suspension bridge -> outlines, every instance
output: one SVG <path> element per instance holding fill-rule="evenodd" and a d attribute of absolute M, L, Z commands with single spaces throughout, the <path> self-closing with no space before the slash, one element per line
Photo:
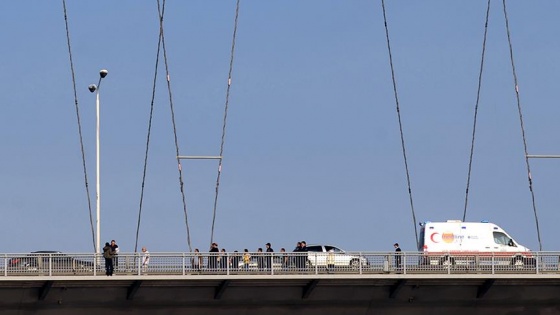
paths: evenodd
<path fill-rule="evenodd" d="M 186 155 L 181 145 L 180 127 L 182 118 L 178 116 L 171 70 L 172 59 L 167 51 L 165 15 L 170 8 L 165 0 L 156 0 L 159 25 L 147 128 L 145 135 L 143 163 L 137 212 L 134 216 L 136 223 L 134 248 L 129 252 L 120 253 L 120 269 L 110 279 L 102 273 L 101 259 L 99 207 L 95 218 L 93 203 L 100 207 L 101 197 L 99 186 L 92 193 L 86 159 L 79 95 L 75 42 L 71 30 L 72 12 L 62 0 L 69 67 L 71 76 L 80 147 L 84 185 L 93 253 L 66 254 L 73 258 L 60 265 L 56 265 L 57 254 L 33 256 L 41 263 L 10 269 L 9 262 L 21 258 L 23 254 L 2 254 L 0 270 L 0 308 L 7 314 L 56 313 L 97 312 L 118 313 L 135 312 L 193 313 L 294 314 L 323 314 L 327 313 L 350 314 L 401 314 L 405 312 L 425 313 L 490 314 L 522 313 L 551 314 L 559 312 L 557 301 L 560 279 L 559 253 L 543 250 L 536 195 L 531 168 L 531 159 L 559 157 L 555 155 L 536 155 L 529 151 L 514 52 L 507 4 L 505 0 L 501 2 L 512 81 L 510 88 L 514 93 L 522 147 L 532 220 L 529 225 L 535 232 L 539 249 L 534 252 L 537 264 L 521 268 L 479 264 L 480 257 L 473 257 L 469 266 L 421 266 L 417 263 L 424 253 L 406 252 L 404 268 L 395 268 L 390 252 L 349 252 L 365 262 L 352 266 L 337 266 L 331 269 L 316 264 L 303 269 L 281 265 L 267 269 L 256 267 L 241 270 L 235 263 L 216 269 L 194 268 L 192 212 L 188 206 L 189 189 L 186 179 L 191 159 L 216 162 L 214 189 L 210 213 L 209 243 L 215 242 L 220 212 L 220 197 L 222 177 L 227 154 L 228 117 L 231 113 L 231 95 L 235 90 L 236 43 L 239 35 L 238 26 L 242 21 L 244 1 L 236 0 L 233 13 L 227 74 L 223 87 L 223 104 L 218 146 L 215 155 Z M 150 267 L 142 266 L 139 248 L 143 227 L 150 160 L 154 145 L 152 130 L 157 94 L 162 89 L 157 83 L 162 75 L 165 79 L 164 92 L 168 101 L 174 147 L 181 207 L 181 220 L 184 224 L 186 251 L 182 253 L 152 253 Z M 382 14 L 388 66 L 390 70 L 387 77 L 391 85 L 396 115 L 403 174 L 410 216 L 410 229 L 414 231 L 414 244 L 418 244 L 418 218 L 409 143 L 406 132 L 406 115 L 398 83 L 399 73 L 395 64 L 399 61 L 394 51 L 390 8 L 381 0 L 378 7 Z M 461 214 L 464 221 L 468 219 L 477 144 L 480 139 L 478 134 L 479 108 L 487 62 L 488 31 L 491 26 L 491 3 L 499 3 L 488 0 L 482 28 L 481 51 L 474 105 L 463 207 Z M 230 262 L 237 254 L 227 251 L 225 258 Z M 491 255 L 482 258 L 494 262 Z M 288 253 L 290 260 L 298 255 Z M 203 253 L 204 260 L 212 255 Z"/>

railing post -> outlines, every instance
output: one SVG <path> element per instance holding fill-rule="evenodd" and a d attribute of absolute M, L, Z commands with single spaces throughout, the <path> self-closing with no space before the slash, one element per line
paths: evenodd
<path fill-rule="evenodd" d="M 317 253 L 315 253 L 315 273 L 317 276 L 318 272 L 318 266 Z"/>
<path fill-rule="evenodd" d="M 4 254 L 4 276 L 7 277 L 7 275 L 8 263 L 7 263 L 8 261 L 7 254 Z"/>
<path fill-rule="evenodd" d="M 141 258 L 139 253 L 135 253 L 134 256 L 135 254 L 135 261 L 137 261 L 137 275 L 139 275 L 140 277 L 142 268 L 142 263 Z"/>
<path fill-rule="evenodd" d="M 403 252 L 403 260 L 402 264 L 403 262 L 402 268 L 403 266 L 403 274 L 406 274 L 407 272 L 407 267 L 406 269 L 407 263 L 407 256 L 406 252 Z"/>
<path fill-rule="evenodd" d="M 539 256 L 540 252 L 537 252 L 536 255 L 536 257 L 534 257 L 536 274 L 539 274 L 539 265 L 540 265 L 539 261 L 541 260 Z"/>
<path fill-rule="evenodd" d="M 362 252 L 359 252 L 359 273 L 361 276 L 362 272 Z"/>
<path fill-rule="evenodd" d="M 495 260 L 494 251 L 492 254 L 492 258 L 491 262 L 492 268 L 491 267 L 492 273 L 493 274 L 495 274 Z"/>
<path fill-rule="evenodd" d="M 274 263 L 274 254 L 275 253 L 271 252 L 269 253 L 271 257 L 270 260 L 270 267 L 269 265 L 270 270 L 270 274 L 273 275 L 274 275 L 274 267 L 273 269 Z"/>
<path fill-rule="evenodd" d="M 48 275 L 51 276 L 52 276 L 52 253 L 49 253 L 48 256 Z M 43 258 L 39 256 L 38 259 L 42 259 Z"/>
<path fill-rule="evenodd" d="M 230 276 L 230 268 L 229 264 L 230 258 L 230 254 L 228 253 L 226 253 L 226 256 L 221 258 L 226 259 L 226 275 Z"/>
<path fill-rule="evenodd" d="M 186 260 L 186 253 L 182 253 L 182 275 L 185 276 L 186 274 L 186 267 L 187 269 Z"/>

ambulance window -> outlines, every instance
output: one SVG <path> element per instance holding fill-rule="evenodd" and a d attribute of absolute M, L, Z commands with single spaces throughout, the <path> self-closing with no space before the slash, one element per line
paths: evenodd
<path fill-rule="evenodd" d="M 504 233 L 498 232 L 493 232 L 494 240 L 496 244 L 507 245 L 509 244 L 510 238 L 506 235 Z"/>

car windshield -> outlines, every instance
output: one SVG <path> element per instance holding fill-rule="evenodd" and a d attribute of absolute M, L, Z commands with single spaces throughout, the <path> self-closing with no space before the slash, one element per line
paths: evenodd
<path fill-rule="evenodd" d="M 332 246 L 325 246 L 326 251 L 329 252 L 331 251 L 335 253 L 344 253 L 344 251 L 336 247 Z"/>

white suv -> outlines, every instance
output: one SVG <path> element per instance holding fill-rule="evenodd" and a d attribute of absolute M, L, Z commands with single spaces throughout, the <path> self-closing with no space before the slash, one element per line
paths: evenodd
<path fill-rule="evenodd" d="M 329 245 L 309 245 L 306 247 L 308 254 L 308 263 L 312 266 L 323 266 L 328 267 L 328 265 L 333 265 L 336 267 L 347 267 L 358 268 L 361 262 L 362 267 L 368 264 L 366 258 L 355 255 L 352 255 L 347 253 L 343 250 L 337 247 Z"/>

